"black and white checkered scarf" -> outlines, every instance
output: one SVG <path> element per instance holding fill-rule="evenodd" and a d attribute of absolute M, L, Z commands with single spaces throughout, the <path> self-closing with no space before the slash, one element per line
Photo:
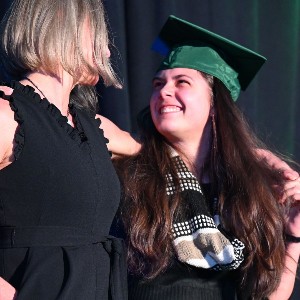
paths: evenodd
<path fill-rule="evenodd" d="M 178 211 L 175 216 L 172 230 L 174 238 L 174 246 L 179 260 L 193 266 L 206 269 L 221 270 L 229 270 L 238 268 L 244 258 L 243 254 L 244 244 L 240 241 L 224 232 L 220 223 L 216 208 L 211 215 L 207 200 L 196 177 L 191 173 L 179 155 L 175 153 L 173 159 L 176 166 L 180 184 L 180 193 L 183 200 Z M 170 196 L 175 193 L 175 186 L 171 174 L 167 174 L 167 194 Z M 217 198 L 214 198 L 214 203 L 213 207 L 217 208 Z"/>

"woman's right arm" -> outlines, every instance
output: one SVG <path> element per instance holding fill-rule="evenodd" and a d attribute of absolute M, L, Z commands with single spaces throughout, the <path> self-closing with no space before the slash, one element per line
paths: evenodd
<path fill-rule="evenodd" d="M 12 110 L 8 101 L 0 98 L 0 170 L 2 169 L 11 163 L 13 159 L 14 136 L 18 125 L 14 118 L 14 113 Z M 0 86 L 0 91 L 4 91 L 7 95 L 11 94 L 12 90 L 11 88 Z"/>
<path fill-rule="evenodd" d="M 7 100 L 0 99 L 0 170 L 12 162 L 13 146 L 14 133 L 17 127 L 17 123 L 14 120 L 14 115 Z M 12 286 L 6 281 L 0 277 L 0 300 L 10 300 L 14 299 L 16 295 L 16 291 L 13 286 Z M 6 94 L 10 94 L 13 91 L 9 88 L 5 87 L 0 87 L 0 90 L 4 91 Z"/>
<path fill-rule="evenodd" d="M 2 278 L 0 276 L 0 300 L 12 300 L 16 299 L 16 291 L 13 286 L 12 286 L 6 281 Z"/>

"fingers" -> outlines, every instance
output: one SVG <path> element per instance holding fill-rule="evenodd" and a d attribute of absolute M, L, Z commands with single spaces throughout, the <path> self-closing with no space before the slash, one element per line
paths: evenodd
<path fill-rule="evenodd" d="M 288 180 L 295 180 L 299 177 L 299 173 L 293 170 L 287 163 L 271 152 L 267 150 L 263 149 L 256 149 L 256 152 L 259 157 L 266 160 L 267 163 L 274 169 L 280 171 L 283 176 L 283 179 Z"/>
<path fill-rule="evenodd" d="M 293 181 L 293 180 L 297 180 L 299 177 L 299 173 L 295 171 L 284 161 L 270 151 L 269 150 L 261 149 L 255 149 L 256 153 L 261 159 L 265 159 L 269 166 L 275 170 L 279 171 L 282 175 L 284 180 Z"/>
<path fill-rule="evenodd" d="M 291 189 L 285 192 L 283 197 L 286 199 L 289 198 L 291 198 L 293 202 L 298 201 L 300 201 L 300 191 L 298 191 L 293 188 L 294 189 Z M 299 202 L 298 204 L 300 204 Z"/>
<path fill-rule="evenodd" d="M 300 179 L 299 177 L 295 180 L 290 180 L 286 182 L 283 189 L 282 202 L 284 202 L 289 198 L 294 202 L 299 202 L 293 204 L 299 205 L 300 203 Z"/>
<path fill-rule="evenodd" d="M 282 200 L 283 198 L 283 202 L 288 201 L 286 200 L 291 201 L 290 205 L 288 205 L 289 209 L 286 216 L 287 217 L 286 221 L 287 221 L 286 227 L 287 225 L 287 232 L 295 236 L 300 236 L 300 179 L 299 177 L 296 179 L 287 181 L 284 186 L 284 190 Z"/>
<path fill-rule="evenodd" d="M 258 156 L 262 159 L 265 159 L 267 162 L 272 168 L 280 170 L 291 169 L 288 164 L 281 159 L 270 151 L 269 150 L 261 149 L 256 149 L 256 152 Z"/>
<path fill-rule="evenodd" d="M 289 180 L 293 181 L 298 179 L 300 175 L 299 174 L 299 173 L 295 171 L 290 168 L 288 169 L 282 169 L 282 174 L 285 180 Z"/>

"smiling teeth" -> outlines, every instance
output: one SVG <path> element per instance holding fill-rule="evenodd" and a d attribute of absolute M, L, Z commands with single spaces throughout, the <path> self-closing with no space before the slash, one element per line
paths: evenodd
<path fill-rule="evenodd" d="M 166 107 L 161 108 L 160 112 L 163 113 L 173 112 L 177 112 L 181 110 L 179 107 L 173 106 L 170 107 L 170 106 Z"/>

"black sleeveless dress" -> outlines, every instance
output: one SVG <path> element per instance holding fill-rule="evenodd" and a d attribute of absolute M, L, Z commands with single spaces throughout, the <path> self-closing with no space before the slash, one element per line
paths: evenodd
<path fill-rule="evenodd" d="M 39 97 L 32 88 L 13 81 L 10 85 L 14 90 L 11 96 L 0 95 L 9 101 L 19 126 L 15 136 L 16 146 L 14 150 L 15 161 L 0 171 L 0 276 L 9 281 L 18 290 L 18 300 L 27 299 L 99 299 L 103 300 L 110 299 L 122 300 L 127 298 L 126 285 L 126 271 L 121 240 L 108 236 L 110 226 L 118 206 L 120 193 L 119 182 L 111 163 L 103 133 L 99 128 L 99 122 L 84 112 L 70 105 L 70 110 L 75 124 L 74 128 L 68 124 L 66 119 L 54 105 Z"/>

